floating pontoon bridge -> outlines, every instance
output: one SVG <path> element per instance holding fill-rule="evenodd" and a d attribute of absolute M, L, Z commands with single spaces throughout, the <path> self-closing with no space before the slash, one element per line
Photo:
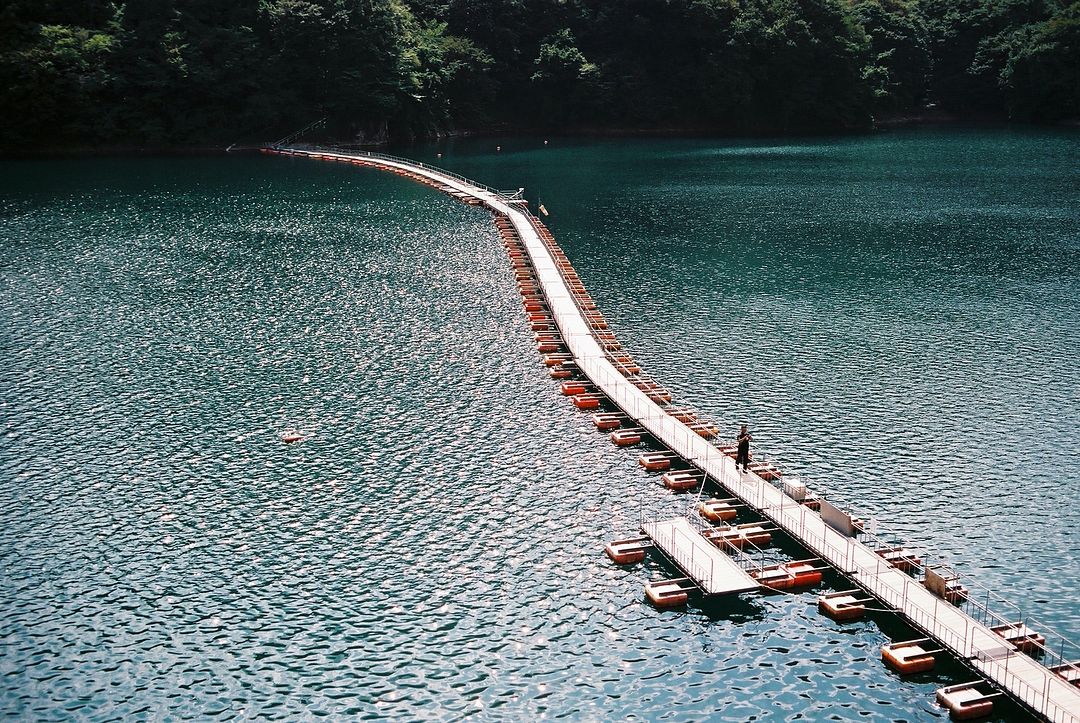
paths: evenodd
<path fill-rule="evenodd" d="M 1080 647 L 1048 632 L 1032 630 L 1016 607 L 987 593 L 985 603 L 949 570 L 929 563 L 927 553 L 884 537 L 833 503 L 813 498 L 801 484 L 772 463 L 759 463 L 743 474 L 736 470 L 730 447 L 716 440 L 716 428 L 684 407 L 673 405 L 671 394 L 644 373 L 619 344 L 550 233 L 527 209 L 517 193 L 503 193 L 452 173 L 406 159 L 347 150 L 290 147 L 277 143 L 263 152 L 349 163 L 383 170 L 427 184 L 469 204 L 483 206 L 495 214 L 539 348 L 554 378 L 586 377 L 591 386 L 566 392 L 579 408 L 615 407 L 593 417 L 598 429 L 632 428 L 633 432 L 612 441 L 629 444 L 634 437 L 649 436 L 667 450 L 641 456 L 642 467 L 668 472 L 664 482 L 692 487 L 710 480 L 738 499 L 701 502 L 702 515 L 642 521 L 641 537 L 608 545 L 612 558 L 625 563 L 639 560 L 649 548 L 662 552 L 686 577 L 652 583 L 650 598 L 662 606 L 694 594 L 708 596 L 801 587 L 821 580 L 820 571 L 826 565 L 858 585 L 858 590 L 822 596 L 822 610 L 842 610 L 846 618 L 870 596 L 926 635 L 926 639 L 886 646 L 882 656 L 893 668 L 906 673 L 904 665 L 924 665 L 943 648 L 985 679 L 941 689 L 937 697 L 957 717 L 970 717 L 988 712 L 999 689 L 1043 718 L 1058 723 L 1080 723 Z M 773 529 L 760 526 L 757 539 L 723 522 L 726 509 L 741 506 L 754 511 L 819 558 L 770 564 L 754 554 L 754 542 Z"/>

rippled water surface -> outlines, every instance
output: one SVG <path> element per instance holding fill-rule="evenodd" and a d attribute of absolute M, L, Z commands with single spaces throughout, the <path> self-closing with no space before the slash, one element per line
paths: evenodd
<path fill-rule="evenodd" d="M 880 665 L 879 644 L 911 633 L 884 614 L 840 626 L 817 614 L 815 593 L 737 599 L 660 614 L 642 601 L 643 582 L 673 573 L 655 561 L 618 570 L 601 555 L 602 543 L 633 531 L 640 512 L 682 511 L 689 498 L 668 493 L 567 404 L 540 365 L 490 216 L 394 176 L 305 160 L 229 157 L 5 163 L 0 178 L 0 433 L 0 716 L 16 719 L 452 718 L 929 720 L 943 718 L 933 690 L 971 675 L 948 663 L 932 675 L 900 680 Z M 629 349 L 679 396 L 727 424 L 750 420 L 760 444 L 830 494 L 920 542 L 1075 639 L 1080 633 L 1080 148 L 1075 135 L 925 132 L 858 139 L 772 142 L 664 141 L 577 142 L 485 141 L 408 151 L 502 188 L 524 186 L 551 211 L 550 226 Z M 277 435 L 293 425 L 311 437 L 288 446 Z"/>

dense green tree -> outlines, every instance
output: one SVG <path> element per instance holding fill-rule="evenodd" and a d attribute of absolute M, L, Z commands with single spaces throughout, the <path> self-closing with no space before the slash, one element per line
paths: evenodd
<path fill-rule="evenodd" d="M 1052 7 L 1047 0 L 924 0 L 922 4 L 931 34 L 934 69 L 930 92 L 933 101 L 952 111 L 996 112 L 1003 109 L 1004 99 L 1000 78 L 1006 58 L 998 52 L 1001 38 L 1026 24 L 1043 21 L 1051 15 Z"/>
<path fill-rule="evenodd" d="M 238 139 L 269 139 L 324 116 L 334 138 L 361 140 L 410 137 L 456 128 L 577 129 L 628 128 L 752 132 L 794 132 L 865 127 L 873 115 L 916 112 L 933 103 L 958 114 L 990 114 L 1035 122 L 1080 117 L 1080 3 L 1070 0 L 223 0 L 0 0 L 0 116 L 6 148 L 78 144 L 216 144 Z"/>
<path fill-rule="evenodd" d="M 532 88 L 537 100 L 537 109 L 546 122 L 556 127 L 562 127 L 575 120 L 574 114 L 579 122 L 582 116 L 590 116 L 596 95 L 596 88 L 599 72 L 597 66 L 589 61 L 578 47 L 571 31 L 564 28 L 546 38 L 540 45 L 538 55 L 534 62 L 535 70 L 531 77 Z"/>
<path fill-rule="evenodd" d="M 1001 72 L 1002 83 L 1006 90 L 1010 115 L 1021 120 L 1054 121 L 1069 118 L 1080 118 L 1080 2 L 1073 2 L 1043 22 L 1025 26 L 1014 33 L 1005 66 Z"/>
<path fill-rule="evenodd" d="M 488 120 L 484 110 L 493 100 L 495 88 L 485 73 L 493 62 L 490 56 L 468 39 L 448 34 L 446 23 L 429 20 L 410 25 L 408 35 L 416 70 L 410 81 L 416 92 L 414 98 L 420 102 L 407 104 L 402 128 L 410 135 L 423 133 L 436 128 L 452 128 L 458 121 L 481 124 Z"/>
<path fill-rule="evenodd" d="M 873 109 L 884 111 L 901 111 L 922 106 L 926 101 L 927 86 L 931 72 L 930 34 L 918 5 L 914 0 L 860 0 L 851 6 L 852 18 L 861 25 L 870 38 L 870 58 L 863 72 L 873 97 Z"/>
<path fill-rule="evenodd" d="M 4 142 L 10 146 L 43 145 L 74 140 L 93 142 L 109 136 L 107 129 L 98 127 L 101 100 L 112 80 L 107 69 L 109 57 L 116 52 L 116 9 L 108 3 L 90 1 L 71 9 L 58 2 L 8 2 L 0 8 L 0 120 L 4 129 Z"/>
<path fill-rule="evenodd" d="M 595 20 L 583 40 L 588 52 L 596 58 L 601 71 L 599 81 L 604 106 L 623 125 L 694 127 L 713 123 L 723 126 L 735 125 L 732 114 L 745 98 L 745 87 L 740 87 L 747 71 L 737 49 L 731 47 L 737 3 L 727 0 L 671 0 L 661 3 L 644 0 L 607 0 L 591 4 L 590 11 Z"/>
<path fill-rule="evenodd" d="M 411 105 L 420 102 L 419 62 L 416 54 L 406 41 L 413 18 L 405 6 L 395 0 L 266 0 L 261 7 L 262 20 L 268 25 L 268 65 L 265 72 L 284 89 L 282 96 L 289 106 L 312 116 L 325 115 L 346 124 L 352 134 L 379 132 L 408 113 Z"/>
<path fill-rule="evenodd" d="M 750 47 L 750 70 L 754 78 L 753 105 L 755 117 L 764 121 L 771 130 L 821 129 L 862 127 L 869 123 L 867 90 L 862 83 L 862 69 L 869 41 L 861 27 L 833 0 L 766 0 L 751 14 L 740 15 L 737 39 Z"/>

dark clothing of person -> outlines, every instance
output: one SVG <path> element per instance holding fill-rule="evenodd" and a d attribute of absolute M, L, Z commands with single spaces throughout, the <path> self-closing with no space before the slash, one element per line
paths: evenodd
<path fill-rule="evenodd" d="M 738 437 L 737 444 L 736 468 L 742 464 L 744 472 L 747 470 L 749 458 L 749 451 L 751 436 L 748 432 Z"/>
<path fill-rule="evenodd" d="M 736 462 L 736 467 L 742 465 L 745 472 L 747 468 L 749 456 L 749 441 L 739 444 L 737 451 Z"/>

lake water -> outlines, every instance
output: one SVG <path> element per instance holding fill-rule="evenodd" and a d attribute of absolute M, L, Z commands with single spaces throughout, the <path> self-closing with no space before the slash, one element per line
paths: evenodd
<path fill-rule="evenodd" d="M 198 159 L 90 159 L 0 163 L 0 411 L 0 716 L 20 720 L 404 718 L 762 720 L 933 720 L 947 717 L 933 702 L 935 688 L 971 678 L 957 665 L 902 681 L 879 663 L 879 645 L 911 634 L 885 613 L 841 626 L 816 613 L 816 593 L 737 599 L 660 613 L 643 601 L 643 583 L 672 573 L 654 560 L 620 570 L 602 556 L 603 543 L 634 531 L 640 513 L 682 512 L 690 497 L 668 493 L 567 403 L 540 365 L 491 216 L 393 175 L 306 160 L 232 155 Z M 552 212 L 547 221 L 626 347 L 682 399 L 728 426 L 750 422 L 756 443 L 821 490 L 916 542 L 1072 639 L 1080 639 L 1080 140 L 1076 133 L 949 130 L 850 138 L 781 141 L 486 139 L 402 150 L 497 187 L 520 188 Z M 312 436 L 289 446 L 277 434 L 294 425 Z M 997 718 L 1014 720 L 1020 712 L 1002 705 Z"/>

